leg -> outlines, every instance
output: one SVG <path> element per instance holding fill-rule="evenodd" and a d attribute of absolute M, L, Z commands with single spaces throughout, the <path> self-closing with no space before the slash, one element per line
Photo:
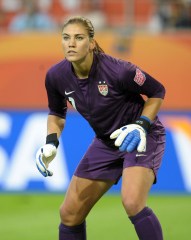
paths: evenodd
<path fill-rule="evenodd" d="M 86 240 L 85 221 L 86 217 L 94 205 L 103 195 L 113 184 L 113 181 L 109 181 L 93 180 L 81 178 L 74 176 L 73 177 L 65 197 L 64 201 L 61 206 L 60 211 L 61 223 L 60 225 L 59 240 Z"/>
<path fill-rule="evenodd" d="M 137 167 L 131 167 L 125 168 L 123 172 L 122 183 L 122 202 L 125 209 L 131 221 L 134 225 L 135 229 L 140 240 L 162 240 L 163 238 L 162 234 L 162 230 L 159 222 L 152 210 L 146 207 L 146 203 L 149 191 L 153 183 L 155 177 L 153 171 L 148 168 L 141 167 L 135 166 Z"/>

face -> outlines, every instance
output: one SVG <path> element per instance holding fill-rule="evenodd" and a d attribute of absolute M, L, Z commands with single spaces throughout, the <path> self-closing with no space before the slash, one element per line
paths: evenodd
<path fill-rule="evenodd" d="M 70 24 L 66 26 L 63 30 L 62 35 L 62 44 L 64 52 L 64 55 L 67 60 L 71 62 L 75 62 L 75 63 L 84 61 L 87 57 L 92 51 L 94 47 L 94 43 L 92 39 L 89 38 L 86 28 L 81 24 L 75 24 Z"/>

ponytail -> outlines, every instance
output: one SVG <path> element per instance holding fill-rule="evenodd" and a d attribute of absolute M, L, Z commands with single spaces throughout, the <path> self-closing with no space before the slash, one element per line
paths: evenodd
<path fill-rule="evenodd" d="M 95 47 L 93 51 L 95 51 L 93 52 L 97 54 L 104 53 L 104 51 L 99 45 L 96 40 L 94 40 L 95 42 Z"/>

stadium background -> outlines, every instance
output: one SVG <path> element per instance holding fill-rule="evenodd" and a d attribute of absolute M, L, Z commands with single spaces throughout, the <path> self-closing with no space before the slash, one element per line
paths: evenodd
<path fill-rule="evenodd" d="M 44 79 L 47 69 L 53 64 L 63 59 L 60 30 L 63 20 L 70 15 L 84 15 L 90 18 L 95 26 L 96 33 L 95 38 L 106 53 L 135 63 L 159 80 L 166 86 L 167 94 L 159 116 L 166 127 L 167 137 L 166 151 L 160 171 L 157 185 L 153 186 L 151 193 L 150 202 L 161 217 L 164 224 L 165 240 L 190 239 L 191 233 L 189 226 L 191 219 L 191 212 L 189 207 L 191 188 L 191 158 L 190 154 L 191 142 L 191 79 L 191 26 L 184 26 L 178 27 L 174 24 L 173 11 L 176 17 L 182 1 L 125 0 L 98 0 L 91 1 L 73 0 L 69 6 L 66 1 L 52 0 L 35 1 L 40 5 L 40 11 L 47 14 L 56 24 L 55 29 L 48 31 L 33 29 L 22 31 L 14 31 L 9 28 L 12 20 L 24 10 L 19 0 L 0 0 L 0 123 L 0 234 L 2 240 L 17 239 L 56 239 L 58 216 L 57 211 L 76 165 L 91 141 L 93 134 L 86 121 L 69 105 L 66 128 L 61 137 L 59 151 L 56 159 L 52 165 L 54 176 L 48 179 L 40 176 L 36 169 L 34 161 L 36 151 L 44 142 L 46 134 L 47 101 L 44 85 Z M 127 222 L 120 206 L 116 213 L 112 211 L 113 207 L 118 209 L 116 205 L 120 205 L 120 181 L 119 184 L 113 187 L 89 217 L 90 239 L 126 239 L 125 234 L 120 237 L 113 234 L 109 237 L 108 232 L 100 223 L 100 218 L 104 219 L 102 215 L 112 215 L 118 218 L 118 222 Z M 173 21 L 169 21 L 165 26 L 158 24 L 155 17 L 162 7 L 170 8 Z M 127 225 L 129 229 L 126 234 L 131 240 L 136 239 L 131 225 Z M 29 237 L 22 228 L 29 230 L 34 228 L 39 230 Z M 96 221 L 99 232 L 105 231 L 105 238 L 92 228 Z M 54 228 L 50 226 L 48 212 L 52 217 Z M 41 223 L 39 227 L 36 221 L 36 213 Z M 186 7 L 190 6 L 189 1 L 184 1 Z M 24 219 L 30 217 L 28 226 Z M 12 236 L 8 226 L 12 225 Z M 45 235 L 42 225 L 48 231 Z M 113 221 L 107 223 L 112 227 Z M 119 230 L 121 225 L 117 224 Z"/>

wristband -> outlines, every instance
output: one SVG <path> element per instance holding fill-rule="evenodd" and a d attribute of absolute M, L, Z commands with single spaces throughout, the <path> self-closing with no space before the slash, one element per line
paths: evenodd
<path fill-rule="evenodd" d="M 58 138 L 57 137 L 57 133 L 53 133 L 48 135 L 47 134 L 46 140 L 46 144 L 54 144 L 56 147 L 57 148 L 59 144 Z"/>
<path fill-rule="evenodd" d="M 141 116 L 141 117 L 134 122 L 134 123 L 140 125 L 147 133 L 149 131 L 151 123 L 151 121 L 148 117 L 144 116 Z"/>

